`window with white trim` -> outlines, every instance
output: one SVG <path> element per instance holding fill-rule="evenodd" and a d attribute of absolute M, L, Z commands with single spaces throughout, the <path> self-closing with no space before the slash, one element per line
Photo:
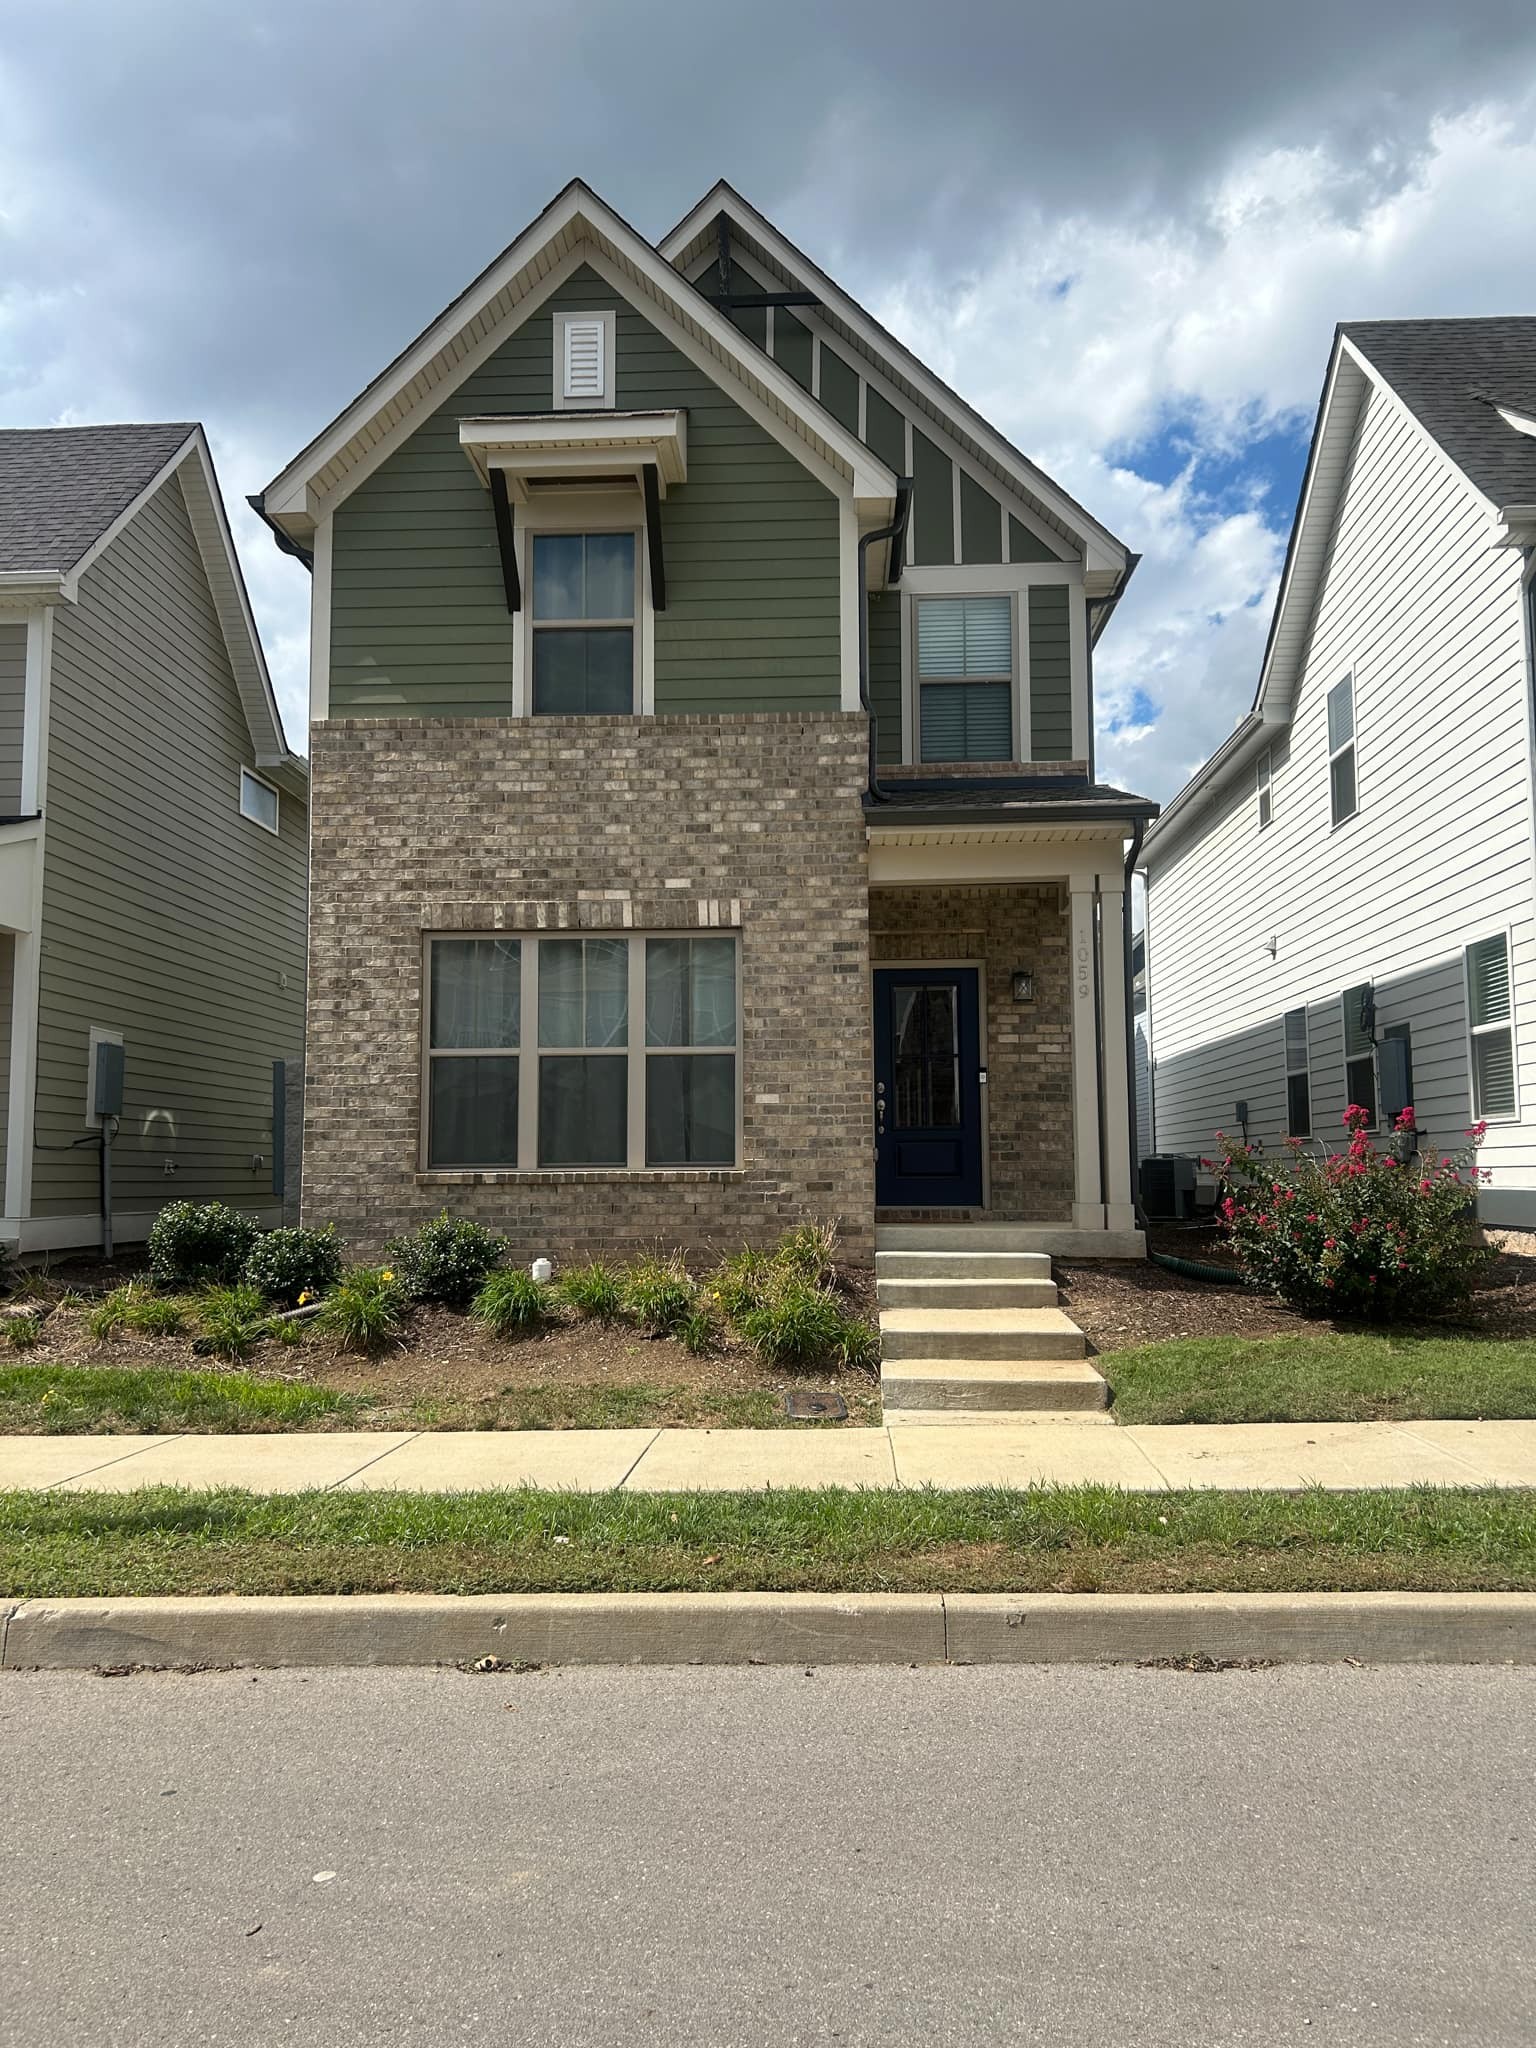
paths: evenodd
<path fill-rule="evenodd" d="M 1257 814 L 1259 830 L 1265 829 L 1270 823 L 1273 815 L 1272 802 L 1272 767 L 1271 750 L 1266 748 L 1259 754 L 1256 765 Z"/>
<path fill-rule="evenodd" d="M 918 697 L 919 758 L 923 761 L 1007 761 L 1014 758 L 1014 702 L 1015 698 L 1014 601 L 1006 595 L 922 597 L 916 599 L 916 666 Z"/>
<path fill-rule="evenodd" d="M 1358 807 L 1356 765 L 1353 678 L 1349 674 L 1329 691 L 1327 698 L 1331 823 L 1335 828 L 1354 815 Z"/>
<path fill-rule="evenodd" d="M 277 789 L 249 770 L 242 767 L 240 772 L 239 807 L 240 815 L 275 835 L 279 832 L 280 799 Z"/>
<path fill-rule="evenodd" d="M 556 409 L 606 409 L 614 406 L 614 357 L 615 315 L 612 311 L 558 312 L 554 319 L 554 403 Z"/>
<path fill-rule="evenodd" d="M 1499 933 L 1469 945 L 1465 952 L 1473 1107 L 1475 1118 L 1494 1120 L 1514 1118 L 1518 1114 L 1517 1081 L 1513 1036 L 1512 993 L 1507 933 Z"/>
<path fill-rule="evenodd" d="M 1342 996 L 1347 1105 L 1363 1107 L 1368 1113 L 1368 1125 L 1374 1129 L 1378 1121 L 1377 1108 L 1375 1050 L 1375 1004 L 1372 984 L 1368 983 L 1348 988 Z"/>
<path fill-rule="evenodd" d="M 740 1032 L 737 940 L 730 936 L 443 937 L 429 939 L 425 1156 L 429 1169 L 645 1169 L 735 1165 L 738 1155 Z"/>
<path fill-rule="evenodd" d="M 532 586 L 530 616 L 531 664 L 531 707 L 534 715 L 629 714 L 638 710 L 636 639 L 638 537 L 635 532 L 535 532 L 531 534 Z"/>
<path fill-rule="evenodd" d="M 1305 1139 L 1311 1135 L 1308 1012 L 1303 1006 L 1285 1013 L 1284 1020 L 1287 1108 L 1287 1135 Z"/>

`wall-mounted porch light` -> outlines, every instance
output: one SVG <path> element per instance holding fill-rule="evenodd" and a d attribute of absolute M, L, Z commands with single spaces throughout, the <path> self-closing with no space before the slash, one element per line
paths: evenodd
<path fill-rule="evenodd" d="M 1011 974 L 1011 986 L 1012 1000 L 1016 1003 L 1030 1003 L 1035 999 L 1034 980 L 1033 970 L 1025 968 L 1016 968 Z"/>

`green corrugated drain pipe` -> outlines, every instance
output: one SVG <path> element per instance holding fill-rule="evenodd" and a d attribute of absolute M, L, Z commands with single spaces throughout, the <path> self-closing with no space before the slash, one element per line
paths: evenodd
<path fill-rule="evenodd" d="M 1247 1287 L 1252 1284 L 1245 1275 L 1233 1268 L 1183 1259 L 1176 1256 L 1150 1250 L 1147 1255 L 1150 1262 L 1189 1278 L 1213 1284 L 1241 1287 Z"/>

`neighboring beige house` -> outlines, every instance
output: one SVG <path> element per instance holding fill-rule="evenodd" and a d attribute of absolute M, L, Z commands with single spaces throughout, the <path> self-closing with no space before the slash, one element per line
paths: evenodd
<path fill-rule="evenodd" d="M 286 547 L 311 561 L 314 808 L 305 1211 L 369 1245 L 448 1206 L 509 1232 L 519 1253 L 759 1243 L 806 1216 L 836 1220 L 855 1259 L 909 1231 L 1038 1252 L 1139 1252 L 1131 1189 L 1125 849 L 1157 807 L 1094 777 L 1091 655 L 1135 564 L 1122 544 L 726 185 L 653 246 L 575 181 L 255 501 Z"/>
<path fill-rule="evenodd" d="M 278 1064 L 295 1074 L 303 1050 L 308 765 L 287 747 L 202 428 L 180 423 L 0 431 L 0 1152 L 4 1161 L 3 1241 L 23 1251 L 98 1246 L 103 1234 L 101 1123 L 91 1088 L 100 1043 L 123 1047 L 122 1114 L 109 1126 L 114 1236 L 140 1240 L 166 1200 L 221 1197 L 274 1222 L 293 1192 L 297 1163 L 284 1139 Z"/>

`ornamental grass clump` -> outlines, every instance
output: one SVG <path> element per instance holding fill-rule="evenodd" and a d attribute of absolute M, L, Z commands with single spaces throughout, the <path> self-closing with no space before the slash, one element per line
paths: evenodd
<path fill-rule="evenodd" d="M 677 1334 L 695 1309 L 697 1290 L 680 1257 L 653 1257 L 639 1259 L 623 1273 L 620 1284 L 623 1313 L 649 1335 L 659 1337 Z"/>
<path fill-rule="evenodd" d="M 735 1318 L 739 1330 L 766 1362 L 773 1366 L 806 1367 L 834 1363 L 845 1368 L 867 1369 L 878 1355 L 878 1340 L 873 1330 L 857 1316 L 851 1315 L 831 1292 L 791 1274 L 781 1279 L 762 1300 Z"/>
<path fill-rule="evenodd" d="M 316 1320 L 317 1328 L 336 1340 L 341 1350 L 375 1356 L 402 1337 L 408 1307 L 407 1298 L 392 1267 L 355 1267 L 345 1270 L 333 1291 L 326 1297 Z"/>
<path fill-rule="evenodd" d="M 600 1261 L 593 1262 L 567 1270 L 555 1281 L 555 1290 L 560 1300 L 584 1318 L 606 1321 L 616 1320 L 622 1314 L 623 1304 L 619 1277 L 611 1268 Z"/>
<path fill-rule="evenodd" d="M 1476 1224 L 1475 1192 L 1488 1175 L 1475 1162 L 1487 1126 L 1480 1122 L 1467 1132 L 1467 1145 L 1452 1155 L 1415 1150 L 1416 1124 L 1411 1107 L 1399 1115 L 1389 1150 L 1371 1143 L 1367 1110 L 1351 1104 L 1343 1119 L 1350 1136 L 1346 1150 L 1317 1156 L 1292 1139 L 1281 1162 L 1265 1155 L 1262 1147 L 1235 1144 L 1220 1132 L 1221 1217 L 1247 1277 L 1303 1312 L 1390 1321 L 1442 1314 L 1463 1306 L 1496 1252 L 1483 1241 Z"/>
<path fill-rule="evenodd" d="M 471 1309 L 472 1315 L 494 1334 L 504 1339 L 536 1333 L 549 1320 L 553 1297 L 551 1288 L 521 1269 L 502 1269 L 491 1273 L 475 1297 Z"/>

